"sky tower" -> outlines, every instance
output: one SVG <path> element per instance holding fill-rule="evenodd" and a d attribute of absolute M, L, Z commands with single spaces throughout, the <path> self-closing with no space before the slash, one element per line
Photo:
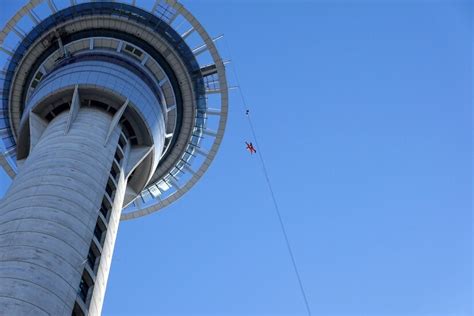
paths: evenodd
<path fill-rule="evenodd" d="M 217 38 L 211 38 L 191 13 L 175 0 L 94 2 L 75 0 L 31 0 L 10 19 L 0 34 L 0 76 L 0 129 L 2 141 L 0 164 L 13 181 L 0 205 L 0 315 L 100 315 L 119 222 L 150 214 L 168 205 L 183 195 L 200 179 L 211 163 L 222 140 L 227 116 L 228 96 L 225 68 L 214 43 Z"/>

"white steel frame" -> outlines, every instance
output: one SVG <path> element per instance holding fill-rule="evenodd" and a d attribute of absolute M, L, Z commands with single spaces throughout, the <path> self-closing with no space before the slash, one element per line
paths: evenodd
<path fill-rule="evenodd" d="M 176 0 L 155 0 L 151 8 L 140 8 L 150 12 L 167 23 L 176 30 L 192 49 L 193 53 L 196 57 L 204 52 L 208 51 L 216 68 L 218 89 L 210 88 L 206 89 L 206 95 L 213 94 L 220 94 L 220 104 L 212 104 L 212 108 L 206 107 L 204 115 L 218 116 L 218 125 L 217 130 L 206 129 L 199 131 L 202 136 L 211 139 L 209 148 L 197 148 L 191 142 L 191 136 L 186 147 L 192 148 L 192 154 L 201 155 L 203 159 L 199 162 L 195 159 L 190 162 L 183 163 L 182 157 L 176 160 L 174 168 L 161 179 L 149 185 L 139 195 L 136 201 L 124 210 L 121 219 L 127 220 L 147 215 L 157 211 L 175 201 L 187 192 L 196 184 L 206 171 L 215 157 L 223 138 L 228 114 L 228 88 L 225 67 L 214 42 L 218 38 L 212 39 L 196 18 Z M 6 38 L 13 32 L 18 38 L 18 44 L 30 30 L 23 30 L 16 25 L 23 17 L 28 16 L 36 26 L 42 19 L 34 12 L 35 8 L 43 3 L 47 3 L 52 15 L 59 10 L 54 0 L 31 0 L 14 15 L 0 32 L 0 54 L 6 54 L 7 59 L 0 67 L 2 71 L 0 76 L 4 75 L 10 58 L 14 53 L 15 47 L 5 47 L 4 43 Z M 0 164 L 12 179 L 17 173 L 17 167 L 11 156 L 12 151 L 0 153 Z M 203 43 L 194 48 L 188 40 L 193 32 L 197 34 Z M 178 30 L 183 21 L 189 22 L 190 28 L 183 33 Z M 120 2 L 138 7 L 135 0 L 114 2 Z M 75 5 L 79 2 L 95 2 L 90 0 L 82 1 L 70 0 L 69 6 Z M 190 177 L 186 180 L 181 181 L 177 175 L 186 174 Z M 209 65 L 199 63 L 201 68 Z M 175 22 L 179 19 L 183 20 L 179 24 Z"/>

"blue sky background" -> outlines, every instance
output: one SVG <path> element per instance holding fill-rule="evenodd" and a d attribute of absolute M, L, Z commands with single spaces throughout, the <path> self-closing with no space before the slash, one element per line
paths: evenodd
<path fill-rule="evenodd" d="M 221 53 L 227 60 L 231 55 L 251 112 L 261 147 L 288 232 L 313 314 L 337 316 L 361 315 L 380 316 L 464 316 L 473 315 L 472 266 L 472 189 L 473 5 L 471 1 L 395 1 L 188 1 L 182 1 L 213 35 L 224 33 L 230 50 L 221 42 Z M 238 93 L 233 90 L 227 132 L 219 154 L 210 170 L 192 191 L 162 212 L 121 224 L 103 311 L 105 315 L 304 315 L 305 309 L 258 159 L 245 151 L 243 141 L 252 140 Z M 0 22 L 4 24 L 25 1 L 3 0 Z M 8 181 L 2 176 L 2 191 L 6 189 Z M 229 70 L 230 83 L 235 85 L 235 79 Z"/>

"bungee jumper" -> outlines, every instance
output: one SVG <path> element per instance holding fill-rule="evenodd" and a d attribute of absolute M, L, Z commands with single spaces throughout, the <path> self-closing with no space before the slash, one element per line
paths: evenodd
<path fill-rule="evenodd" d="M 256 150 L 253 145 L 251 141 L 250 143 L 245 142 L 246 146 L 246 148 L 250 153 L 251 154 L 256 153 Z"/>

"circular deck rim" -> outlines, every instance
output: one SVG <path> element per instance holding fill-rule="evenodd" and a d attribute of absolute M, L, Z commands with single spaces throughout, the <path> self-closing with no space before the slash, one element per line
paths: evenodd
<path fill-rule="evenodd" d="M 212 114 L 218 115 L 219 119 L 217 131 L 209 131 L 205 134 L 213 139 L 212 144 L 207 152 L 197 149 L 196 152 L 204 157 L 203 161 L 199 164 L 194 164 L 186 168 L 191 175 L 191 177 L 185 181 L 184 185 L 177 185 L 173 182 L 169 183 L 172 192 L 163 198 L 159 196 L 154 198 L 153 203 L 142 208 L 139 207 L 126 213 L 122 213 L 121 220 L 127 220 L 144 216 L 155 212 L 177 200 L 192 188 L 206 172 L 216 155 L 223 138 L 228 114 L 228 88 L 224 63 L 218 52 L 214 41 L 200 23 L 182 4 L 175 0 L 156 0 L 151 11 L 136 5 L 136 1 L 132 0 L 129 2 L 121 0 L 112 2 L 121 3 L 134 6 L 143 10 L 147 11 L 163 20 L 163 16 L 158 16 L 155 9 L 158 4 L 166 5 L 174 10 L 173 16 L 168 21 L 164 20 L 168 25 L 178 32 L 172 24 L 175 19 L 180 16 L 184 19 L 192 26 L 191 30 L 196 32 L 204 44 L 198 48 L 203 48 L 209 52 L 216 68 L 219 90 L 211 92 L 220 94 L 220 108 Z M 53 0 L 30 0 L 27 4 L 22 7 L 6 24 L 4 28 L 0 31 L 0 51 L 8 53 L 12 52 L 2 46 L 6 37 L 12 32 L 17 34 L 21 31 L 16 28 L 16 24 L 25 16 L 29 14 L 32 19 L 38 18 L 31 16 L 31 10 L 43 3 L 47 3 L 53 15 L 57 10 Z M 13 178 L 16 173 L 15 169 L 16 165 L 12 160 L 12 153 L 7 151 L 0 155 L 0 164 L 5 170 L 9 176 Z M 71 6 L 76 5 L 77 0 L 70 0 Z M 181 159 L 180 157 L 176 162 L 174 168 L 177 168 Z M 192 134 L 186 146 L 194 145 L 191 142 Z M 3 70 L 9 61 L 7 60 L 4 65 L 0 65 Z M 140 199 L 144 191 L 143 191 L 136 197 Z M 95 2 L 87 0 L 81 3 Z M 156 182 L 165 181 L 164 178 Z M 181 167 L 177 170 L 183 172 Z M 183 40 L 186 34 L 182 34 Z M 172 171 L 168 174 L 172 175 Z"/>

